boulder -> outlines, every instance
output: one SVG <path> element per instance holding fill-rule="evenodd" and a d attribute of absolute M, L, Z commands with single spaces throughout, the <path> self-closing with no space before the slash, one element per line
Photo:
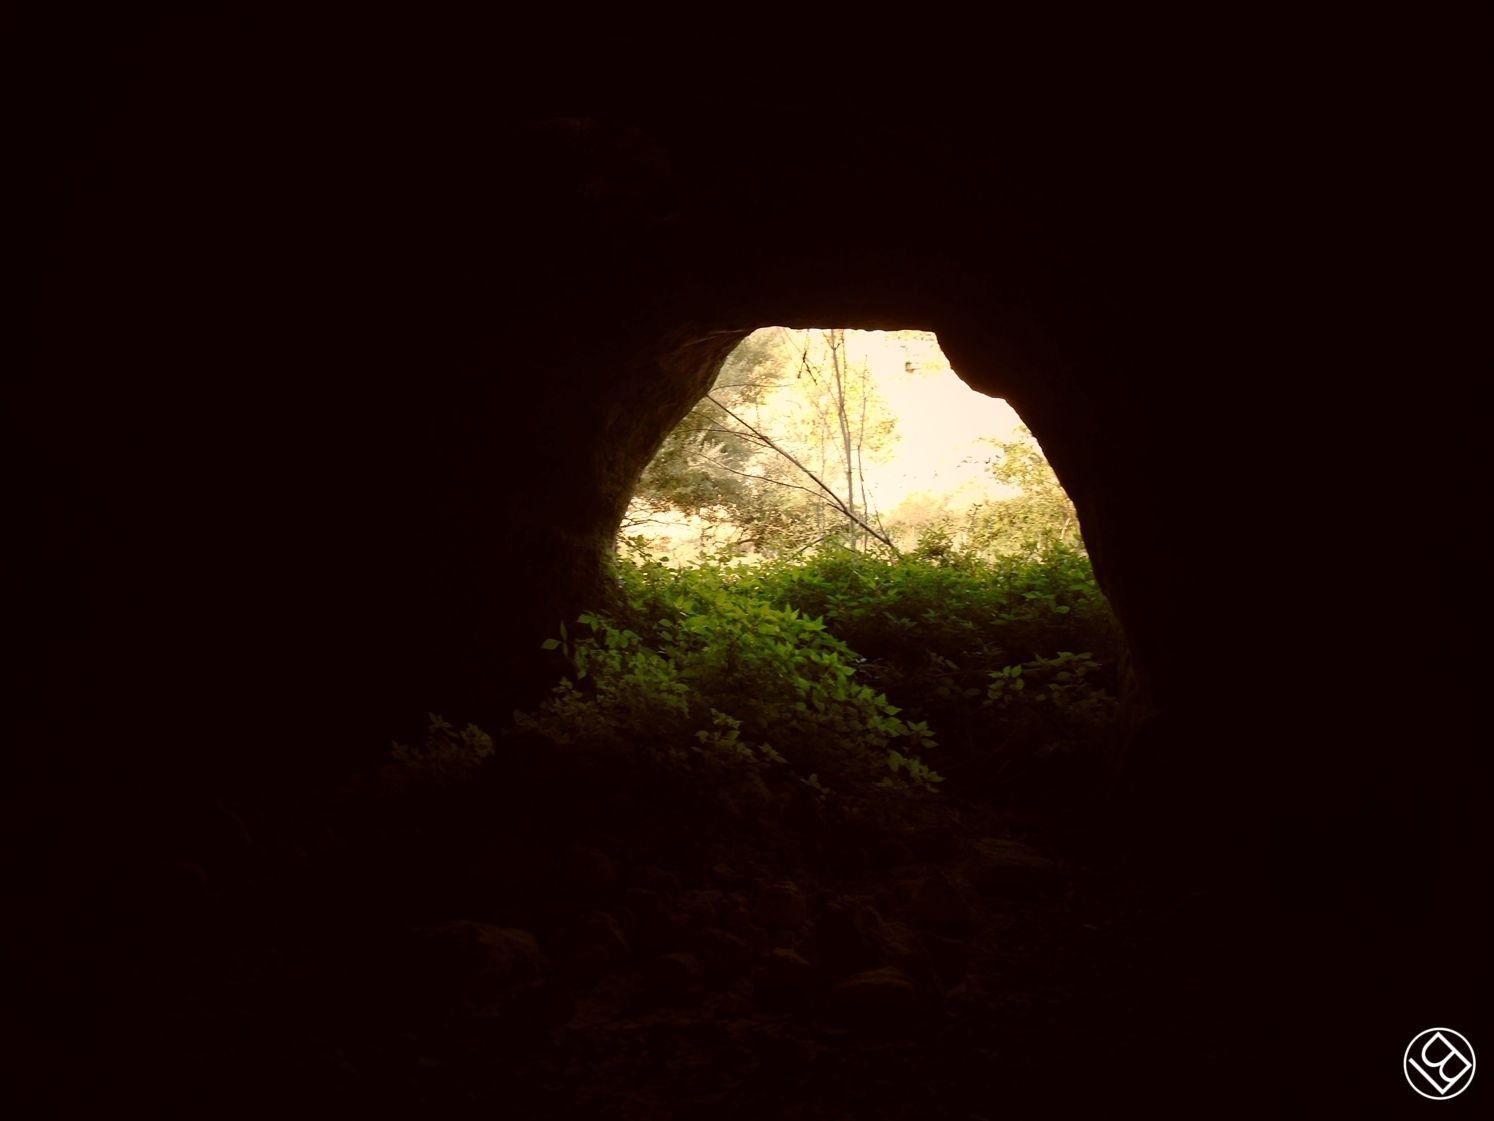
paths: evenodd
<path fill-rule="evenodd" d="M 959 985 L 964 978 L 969 958 L 969 946 L 966 942 L 927 931 L 918 933 L 916 943 L 927 956 L 943 990 L 947 991 Z"/>
<path fill-rule="evenodd" d="M 565 939 L 565 971 L 570 981 L 587 988 L 598 982 L 607 968 L 625 960 L 629 952 L 629 943 L 617 919 L 608 912 L 592 912 L 568 933 Z"/>
<path fill-rule="evenodd" d="M 686 952 L 672 952 L 661 956 L 651 962 L 644 975 L 645 985 L 651 993 L 665 997 L 680 996 L 698 986 L 703 974 L 700 962 L 694 955 Z"/>
<path fill-rule="evenodd" d="M 833 986 L 832 997 L 835 1010 L 845 1015 L 872 1017 L 894 1016 L 912 1011 L 916 1000 L 916 987 L 911 979 L 899 969 L 890 965 L 861 972 L 841 980 Z"/>
<path fill-rule="evenodd" d="M 649 947 L 660 952 L 671 951 L 683 948 L 684 943 L 703 925 L 694 914 L 682 913 L 673 913 L 667 916 L 664 923 L 649 932 Z"/>
<path fill-rule="evenodd" d="M 753 915 L 759 925 L 771 932 L 799 929 L 808 919 L 807 903 L 799 887 L 792 881 L 766 887 L 759 896 L 754 907 Z"/>
<path fill-rule="evenodd" d="M 752 954 L 750 944 L 741 937 L 715 927 L 706 927 L 691 934 L 684 942 L 683 949 L 697 959 L 708 974 L 719 975 L 736 972 L 749 964 Z"/>
<path fill-rule="evenodd" d="M 743 876 L 730 865 L 723 862 L 713 865 L 711 872 L 716 881 L 724 890 L 733 891 L 743 884 Z"/>
<path fill-rule="evenodd" d="M 940 861 L 948 859 L 955 854 L 958 844 L 957 837 L 953 829 L 947 825 L 938 825 L 913 832 L 907 836 L 906 840 L 914 855 L 924 861 Z"/>
<path fill-rule="evenodd" d="M 883 962 L 900 970 L 920 988 L 922 995 L 935 996 L 943 992 L 942 979 L 938 977 L 932 961 L 920 938 L 902 922 L 884 920 L 875 931 L 875 936 L 881 949 Z"/>
<path fill-rule="evenodd" d="M 904 840 L 897 837 L 884 839 L 877 847 L 877 857 L 883 865 L 892 868 L 903 868 L 916 863 L 916 858 L 914 852 Z"/>
<path fill-rule="evenodd" d="M 695 913 L 688 911 L 671 911 L 653 890 L 645 888 L 627 888 L 623 894 L 623 918 L 627 919 L 631 942 L 641 951 L 654 954 L 677 950 L 686 938 L 705 923 Z"/>
<path fill-rule="evenodd" d="M 478 1005 L 499 1001 L 544 982 L 549 977 L 549 964 L 530 931 L 492 926 L 467 919 L 425 925 L 414 929 L 411 968 L 404 976 L 420 996 L 437 1001 L 466 999 Z"/>
<path fill-rule="evenodd" d="M 664 900 L 673 900 L 681 894 L 682 886 L 677 875 L 651 866 L 637 866 L 629 870 L 625 880 L 626 886 L 651 890 Z"/>
<path fill-rule="evenodd" d="M 526 989 L 515 995 L 504 1011 L 504 1021 L 509 1028 L 521 1031 L 546 1031 L 565 1026 L 576 1014 L 578 1005 L 571 992 L 562 985 L 554 982 L 546 982 Z"/>
<path fill-rule="evenodd" d="M 997 895 L 1016 897 L 1029 897 L 1043 893 L 1058 886 L 1060 878 L 1058 865 L 1020 842 L 983 837 L 972 844 L 973 856 L 969 872 L 971 880 L 982 890 Z"/>
<path fill-rule="evenodd" d="M 783 809 L 783 821 L 791 828 L 804 835 L 815 837 L 824 836 L 828 831 L 820 796 L 807 791 L 796 795 Z"/>
<path fill-rule="evenodd" d="M 569 848 L 561 855 L 560 874 L 567 887 L 586 900 L 595 901 L 609 898 L 617 888 L 617 874 L 612 860 L 604 853 L 594 848 L 576 845 Z"/>
<path fill-rule="evenodd" d="M 660 925 L 665 922 L 668 913 L 663 902 L 655 891 L 647 888 L 629 887 L 623 892 L 623 903 L 636 917 L 641 926 L 647 927 Z"/>
<path fill-rule="evenodd" d="M 591 949 L 599 950 L 608 965 L 619 963 L 626 959 L 629 953 L 629 943 L 616 917 L 607 912 L 592 912 L 582 923 L 576 937 L 576 944 Z"/>
<path fill-rule="evenodd" d="M 754 913 L 748 908 L 746 896 L 738 891 L 723 895 L 718 902 L 716 912 L 717 925 L 732 932 L 746 936 L 746 932 L 754 925 Z"/>
<path fill-rule="evenodd" d="M 972 922 L 972 915 L 969 906 L 957 888 L 941 873 L 937 873 L 912 885 L 908 907 L 909 917 L 917 928 L 942 933 L 953 933 L 968 930 Z"/>
<path fill-rule="evenodd" d="M 826 977 L 836 979 L 885 965 L 885 956 L 878 934 L 881 923 L 880 917 L 874 909 L 860 902 L 847 900 L 829 903 L 815 921 L 812 939 L 813 950 Z"/>
<path fill-rule="evenodd" d="M 806 998 L 813 992 L 818 975 L 812 964 L 794 950 L 776 947 L 760 958 L 753 986 L 754 994 L 767 1003 L 792 1003 Z"/>
<path fill-rule="evenodd" d="M 681 892 L 672 904 L 677 912 L 692 916 L 699 922 L 706 925 L 714 925 L 723 896 L 722 892 L 716 889 L 706 889 Z"/>

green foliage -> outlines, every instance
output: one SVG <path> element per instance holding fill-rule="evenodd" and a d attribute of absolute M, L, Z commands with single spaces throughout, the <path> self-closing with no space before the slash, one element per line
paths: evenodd
<path fill-rule="evenodd" d="M 1107 739 L 1123 646 L 1119 626 L 1097 585 L 1087 557 L 1075 549 L 1051 546 L 1035 560 L 1012 555 L 987 559 L 958 547 L 936 530 L 914 551 L 899 558 L 822 549 L 805 562 L 762 565 L 754 576 L 760 595 L 823 620 L 830 632 L 864 657 L 858 676 L 889 696 L 911 718 L 937 730 L 949 774 L 1011 773 L 1009 762 L 1044 754 L 1054 744 L 1087 744 L 1098 757 Z M 1028 701 L 1009 709 L 991 702 L 992 672 L 1051 698 L 1050 683 L 1065 686 L 1060 703 Z M 1089 665 L 1049 667 L 1047 661 L 1073 650 L 1086 651 Z"/>
<path fill-rule="evenodd" d="M 1050 658 L 1039 657 L 1020 665 L 1008 666 L 991 672 L 984 706 L 995 709 L 1007 748 L 1004 766 L 1008 770 L 1035 755 L 1069 754 L 1088 745 L 1103 743 L 1120 713 L 1120 701 L 1096 681 L 1104 667 L 1089 654 L 1064 651 Z"/>
<path fill-rule="evenodd" d="M 475 768 L 494 753 L 494 743 L 490 736 L 471 724 L 459 732 L 439 715 L 429 714 L 430 723 L 425 745 L 413 748 L 396 742 L 392 744 L 392 756 L 404 778 L 448 783 L 461 781 L 469 777 Z"/>
<path fill-rule="evenodd" d="M 1014 438 L 1006 441 L 982 440 L 991 447 L 991 454 L 983 460 L 992 480 L 1011 490 L 1010 497 L 981 499 L 958 514 L 957 491 L 941 498 L 927 492 L 908 496 L 889 516 L 888 525 L 894 543 L 922 557 L 944 563 L 964 556 L 994 560 L 1011 557 L 1039 562 L 1056 550 L 1085 553 L 1076 510 L 1042 451 L 1025 427 L 1018 427 Z"/>
<path fill-rule="evenodd" d="M 562 632 L 544 646 L 564 653 L 570 671 L 537 714 L 516 714 L 521 727 L 664 776 L 693 798 L 712 794 L 733 809 L 750 797 L 766 798 L 786 778 L 857 798 L 935 790 L 943 780 L 920 757 L 937 745 L 949 765 L 975 764 L 964 773 L 1009 775 L 1037 757 L 1078 752 L 1097 757 L 1118 717 L 1116 666 L 1122 652 L 1119 628 L 1082 553 L 1054 545 L 1038 561 L 1011 557 L 987 560 L 930 537 L 927 548 L 900 557 L 824 546 L 802 558 L 747 565 L 725 551 L 690 567 L 674 567 L 647 556 L 638 542 L 617 564 L 618 595 L 607 611 L 581 615 L 579 638 Z"/>
<path fill-rule="evenodd" d="M 571 670 L 537 714 L 515 714 L 519 725 L 557 741 L 630 754 L 639 763 L 673 776 L 688 775 L 697 794 L 709 786 L 733 803 L 736 791 L 750 790 L 766 799 L 769 778 L 790 776 L 817 789 L 851 793 L 871 788 L 932 791 L 941 779 L 915 753 L 936 746 L 925 723 L 899 719 L 899 709 L 857 676 L 858 656 L 818 620 L 794 608 L 775 605 L 752 587 L 749 569 L 731 565 L 725 557 L 707 557 L 698 567 L 677 569 L 649 559 L 623 560 L 616 566 L 622 590 L 613 613 L 587 613 L 578 622 L 590 632 L 572 641 L 564 635 L 545 644 L 566 654 Z"/>
<path fill-rule="evenodd" d="M 1014 440 L 1002 441 L 988 440 L 994 454 L 987 462 L 994 480 L 1019 491 L 1016 496 L 980 505 L 970 511 L 964 529 L 966 549 L 987 556 L 1015 555 L 1036 561 L 1055 549 L 1083 550 L 1077 513 L 1042 451 L 1026 427 L 1020 427 Z"/>
<path fill-rule="evenodd" d="M 791 555 L 821 539 L 836 538 L 852 542 L 867 536 L 864 486 L 859 480 L 865 463 L 884 457 L 896 439 L 895 424 L 877 390 L 867 361 L 853 358 L 844 331 L 792 331 L 772 327 L 755 332 L 732 352 L 712 389 L 672 431 L 641 476 L 631 500 L 623 531 L 649 525 L 664 515 L 679 514 L 698 520 L 705 537 L 766 555 Z"/>

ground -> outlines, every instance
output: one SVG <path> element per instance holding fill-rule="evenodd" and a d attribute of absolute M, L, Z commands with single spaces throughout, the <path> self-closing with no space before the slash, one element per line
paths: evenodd
<path fill-rule="evenodd" d="M 1116 845 L 1094 818 L 1051 804 L 1001 806 L 954 790 L 912 798 L 895 819 L 873 824 L 838 806 L 793 798 L 731 818 L 640 800 L 635 791 L 572 789 L 558 798 L 541 797 L 543 763 L 447 788 L 415 788 L 390 801 L 350 792 L 277 810 L 216 800 L 203 819 L 220 827 L 211 846 L 174 857 L 129 857 L 111 867 L 105 896 L 84 892 L 37 900 L 26 915 L 34 964 L 20 1043 L 43 1099 L 80 1105 L 88 1098 L 152 1116 L 443 1116 L 495 1109 L 502 1118 L 1012 1118 L 1079 1115 L 1123 1103 L 1143 1116 L 1224 1115 L 1250 1099 L 1249 1066 L 1262 1045 L 1248 992 L 1261 973 L 1238 954 L 1252 937 L 1239 886 L 1179 879 L 1151 858 Z M 531 932 L 540 955 L 531 974 L 462 933 L 489 928 Z"/>

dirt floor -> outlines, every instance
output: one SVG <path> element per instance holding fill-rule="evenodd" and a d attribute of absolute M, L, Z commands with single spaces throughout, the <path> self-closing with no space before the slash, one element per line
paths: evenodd
<path fill-rule="evenodd" d="M 843 807 L 795 796 L 738 818 L 638 800 L 629 791 L 569 790 L 562 798 L 537 795 L 536 776 L 492 775 L 457 789 L 408 791 L 392 802 L 356 792 L 276 811 L 212 798 L 161 828 L 155 850 L 74 851 L 51 890 L 35 889 L 21 919 L 20 983 L 8 1026 L 40 1116 L 277 1116 L 401 1116 L 1021 1119 L 1126 1112 L 1127 1116 L 1222 1116 L 1258 1110 L 1269 1056 L 1271 960 L 1261 947 L 1280 909 L 1250 902 L 1248 886 L 1175 871 L 1114 841 L 1091 815 L 1036 805 L 997 807 L 954 791 L 912 799 L 896 819 L 875 823 Z"/>

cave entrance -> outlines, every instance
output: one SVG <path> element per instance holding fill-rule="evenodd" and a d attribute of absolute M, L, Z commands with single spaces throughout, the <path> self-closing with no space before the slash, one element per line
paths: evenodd
<path fill-rule="evenodd" d="M 1121 628 L 1094 576 L 1073 505 L 1036 441 L 1008 402 L 970 389 L 956 374 L 931 331 L 769 327 L 753 332 L 724 357 L 709 390 L 664 440 L 642 473 L 617 535 L 628 622 L 661 657 L 657 676 L 701 692 L 700 707 L 720 714 L 741 744 L 768 742 L 806 776 L 853 781 L 823 745 L 860 727 L 882 770 L 869 777 L 934 789 L 947 778 L 966 792 L 1006 793 L 1036 783 L 1062 797 L 1099 779 L 1118 737 L 1125 644 Z M 848 760 L 865 745 L 845 743 Z"/>
<path fill-rule="evenodd" d="M 1010 404 L 970 389 L 954 372 L 931 331 L 765 327 L 743 340 L 727 357 L 709 392 L 667 437 L 641 476 L 619 531 L 621 542 L 682 564 L 721 550 L 748 560 L 797 556 L 825 542 L 862 550 L 948 552 L 985 557 L 1039 552 L 1055 542 L 1083 552 L 1076 514 L 1038 446 Z"/>

